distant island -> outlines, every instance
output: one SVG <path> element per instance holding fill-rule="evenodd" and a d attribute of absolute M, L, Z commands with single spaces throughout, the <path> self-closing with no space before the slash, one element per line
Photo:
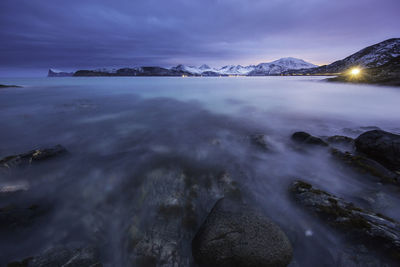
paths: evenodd
<path fill-rule="evenodd" d="M 13 85 L 6 85 L 0 84 L 0 89 L 5 88 L 21 88 L 21 86 Z"/>
<path fill-rule="evenodd" d="M 386 85 L 400 85 L 400 38 L 392 38 L 365 48 L 341 60 L 336 61 L 328 65 L 318 66 L 300 59 L 291 57 L 283 58 L 271 62 L 254 65 L 245 66 L 237 65 L 228 65 L 221 68 L 212 68 L 205 64 L 198 67 L 192 66 L 180 65 L 170 68 L 166 68 L 155 66 L 149 66 L 114 69 L 79 70 L 75 72 L 63 72 L 50 69 L 48 72 L 48 77 L 67 77 L 72 76 L 77 77 L 112 76 L 181 76 L 185 77 L 196 76 L 208 77 L 229 76 L 269 76 L 284 75 L 282 76 L 305 75 L 338 76 L 327 80 L 332 81 L 381 84 Z M 355 75 L 349 71 L 353 68 L 357 68 L 361 71 Z"/>

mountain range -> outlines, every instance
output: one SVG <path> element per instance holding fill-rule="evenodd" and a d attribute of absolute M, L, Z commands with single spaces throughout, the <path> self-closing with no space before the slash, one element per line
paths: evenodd
<path fill-rule="evenodd" d="M 79 70 L 73 73 L 59 72 L 50 69 L 47 76 L 52 77 L 79 76 L 227 76 L 232 75 L 251 76 L 288 75 L 326 75 L 339 74 L 354 66 L 358 66 L 364 68 L 376 68 L 384 65 L 394 59 L 400 56 L 400 38 L 392 38 L 365 48 L 341 60 L 336 61 L 328 65 L 318 66 L 300 59 L 289 57 L 279 59 L 271 62 L 254 65 L 245 66 L 239 65 L 229 65 L 218 68 L 213 68 L 205 64 L 197 67 L 195 66 L 178 65 L 170 68 L 154 67 L 140 67 L 112 69 Z"/>

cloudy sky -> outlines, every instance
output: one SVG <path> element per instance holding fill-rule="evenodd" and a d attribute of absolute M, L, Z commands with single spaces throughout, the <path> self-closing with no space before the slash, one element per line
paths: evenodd
<path fill-rule="evenodd" d="M 49 67 L 68 71 L 83 68 L 112 67 L 126 67 L 144 65 L 172 66 L 181 63 L 191 65 L 208 64 L 215 67 L 230 64 L 255 64 L 289 56 L 297 57 L 316 64 L 326 64 L 342 58 L 367 46 L 394 37 L 400 37 L 400 0 L 141 0 L 0 0 L 0 75 L 38 74 L 45 73 Z"/>

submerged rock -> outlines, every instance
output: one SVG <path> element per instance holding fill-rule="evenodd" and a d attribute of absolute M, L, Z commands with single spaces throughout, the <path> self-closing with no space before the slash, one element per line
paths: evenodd
<path fill-rule="evenodd" d="M 326 139 L 328 143 L 333 144 L 352 144 L 354 143 L 354 139 L 346 136 L 336 135 L 332 136 L 331 136 Z"/>
<path fill-rule="evenodd" d="M 367 174 L 378 178 L 380 182 L 385 183 L 399 184 L 400 176 L 393 172 L 387 169 L 379 163 L 367 158 L 360 155 L 354 155 L 349 152 L 342 152 L 336 149 L 331 149 L 331 155 L 336 159 L 359 172 L 363 174 Z"/>
<path fill-rule="evenodd" d="M 32 226 L 35 221 L 40 217 L 48 213 L 51 208 L 50 206 L 45 204 L 41 205 L 33 204 L 28 206 L 15 205 L 11 204 L 6 206 L 0 207 L 0 232 L 6 232 L 15 231 L 21 228 L 28 227 Z"/>
<path fill-rule="evenodd" d="M 287 237 L 284 233 L 278 226 L 262 215 L 241 203 L 224 198 L 219 200 L 212 209 L 205 221 L 198 231 L 192 242 L 192 251 L 195 261 L 203 266 L 244 266 L 248 267 L 257 266 L 286 266 L 291 262 L 292 256 L 292 247 Z"/>
<path fill-rule="evenodd" d="M 357 151 L 363 153 L 369 157 L 377 161 L 393 171 L 400 171 L 400 135 L 398 135 L 380 130 L 374 130 L 363 133 L 355 139 L 355 144 Z"/>
<path fill-rule="evenodd" d="M 46 160 L 66 153 L 68 151 L 64 147 L 60 145 L 55 146 L 50 148 L 39 149 L 30 151 L 26 153 L 16 155 L 8 156 L 0 160 L 0 168 L 4 168 L 9 169 L 17 167 L 22 166 L 28 165 Z"/>
<path fill-rule="evenodd" d="M 291 192 L 297 203 L 303 206 L 329 225 L 343 233 L 348 238 L 352 241 L 363 245 L 372 250 L 385 254 L 394 260 L 400 260 L 400 224 L 392 219 L 370 211 L 363 210 L 340 198 L 318 189 L 307 183 L 300 181 L 295 181 L 291 186 Z"/>
<path fill-rule="evenodd" d="M 299 143 L 311 145 L 324 146 L 328 146 L 328 144 L 320 138 L 313 136 L 305 132 L 295 132 L 291 137 L 292 140 Z"/>
<path fill-rule="evenodd" d="M 47 267 L 51 266 L 58 267 L 101 267 L 102 265 L 99 259 L 98 253 L 96 249 L 92 247 L 88 247 L 72 249 L 65 247 L 57 247 L 48 250 L 38 256 L 25 259 L 19 262 L 12 262 L 7 265 L 9 267 Z"/>
<path fill-rule="evenodd" d="M 264 134 L 253 134 L 255 135 L 250 135 L 250 139 L 253 144 L 264 150 L 269 150 L 269 146 L 266 140 L 266 138 Z"/>

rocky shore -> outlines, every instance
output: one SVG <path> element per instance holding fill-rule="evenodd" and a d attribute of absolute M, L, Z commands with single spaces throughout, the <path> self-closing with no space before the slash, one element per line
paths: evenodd
<path fill-rule="evenodd" d="M 125 199 L 130 205 L 129 215 L 122 227 L 125 233 L 122 241 L 126 260 L 131 266 L 297 266 L 293 259 L 293 254 L 296 250 L 295 239 L 291 233 L 253 204 L 228 170 L 210 167 L 194 169 L 185 164 L 185 159 L 172 158 L 165 159 L 145 170 L 141 175 L 142 179 L 132 184 L 125 184 L 126 189 L 134 185 L 140 194 L 132 195 Z M 307 177 L 297 177 L 290 186 L 288 192 L 298 209 L 316 218 L 351 244 L 354 251 L 359 251 L 360 246 L 370 253 L 383 256 L 374 259 L 371 266 L 388 266 L 400 261 L 400 223 L 375 210 L 369 210 L 355 205 L 345 199 L 318 188 L 306 181 Z M 348 168 L 358 173 L 367 180 L 398 187 L 400 180 L 400 135 L 378 130 L 363 132 L 355 139 L 345 136 L 317 137 L 305 132 L 296 132 L 291 137 L 292 147 L 301 153 L 307 153 L 316 149 L 327 152 L 341 168 Z M 51 200 L 41 199 L 26 201 L 14 201 L 27 192 L 27 188 L 12 188 L 0 191 L 0 198 L 8 200 L 8 205 L 0 207 L 0 233 L 7 237 L 22 231 L 29 234 L 29 229 L 44 223 L 50 218 L 55 205 Z M 107 240 L 94 238 L 94 242 L 83 241 L 79 244 L 62 244 L 48 249 L 37 255 L 28 255 L 7 264 L 11 267 L 22 266 L 105 266 L 100 251 Z M 0 167 L 3 175 L 9 175 L 11 171 L 25 170 L 30 171 L 28 167 L 60 160 L 69 153 L 63 146 L 58 145 L 53 147 L 38 149 L 0 159 Z M 248 136 L 247 142 L 259 148 L 259 153 L 272 153 L 271 145 L 266 135 L 258 133 Z M 371 261 L 368 257 L 361 256 L 357 260 L 346 258 L 344 265 L 358 266 L 357 263 Z M 98 220 L 96 229 L 103 229 L 102 222 Z M 181 163 L 178 168 L 176 161 Z"/>

